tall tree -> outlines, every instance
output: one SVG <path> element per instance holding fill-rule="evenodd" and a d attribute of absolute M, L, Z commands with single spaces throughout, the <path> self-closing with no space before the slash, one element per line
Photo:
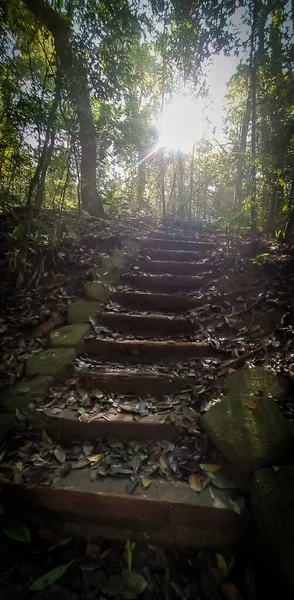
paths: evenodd
<path fill-rule="evenodd" d="M 57 12 L 46 0 L 23 0 L 26 6 L 34 15 L 41 25 L 48 29 L 54 38 L 57 59 L 63 78 L 67 82 L 76 111 L 79 123 L 79 136 L 81 148 L 81 200 L 83 208 L 91 214 L 100 217 L 104 215 L 103 205 L 97 191 L 96 176 L 96 144 L 95 129 L 91 105 L 87 74 L 82 57 L 72 43 L 71 4 L 67 16 Z"/>

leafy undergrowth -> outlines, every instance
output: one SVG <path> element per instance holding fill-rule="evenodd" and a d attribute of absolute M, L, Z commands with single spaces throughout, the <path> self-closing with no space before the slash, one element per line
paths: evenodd
<path fill-rule="evenodd" d="M 238 600 L 258 597 L 254 571 L 248 551 L 240 551 L 219 553 L 202 551 L 189 551 L 165 550 L 146 544 L 131 542 L 88 541 L 80 538 L 72 538 L 58 535 L 47 525 L 15 522 L 7 516 L 1 518 L 0 551 L 1 559 L 0 574 L 1 600 L 24 600 L 34 597 L 40 600 L 107 600 L 112 598 L 116 600 L 154 600 Z"/>
<path fill-rule="evenodd" d="M 23 285 L 16 291 L 16 264 L 19 251 L 18 241 L 14 230 L 22 224 L 23 214 L 15 214 L 1 215 L 0 224 L 1 256 L 0 263 L 1 273 L 0 296 L 0 389 L 10 386 L 23 375 L 25 361 L 33 353 L 41 350 L 47 344 L 47 334 L 53 329 L 64 324 L 67 305 L 77 297 L 82 295 L 82 285 L 87 278 L 89 270 L 99 266 L 101 257 L 110 253 L 121 244 L 120 235 L 138 235 L 138 222 L 131 221 L 123 223 L 103 221 L 82 216 L 65 216 L 63 225 L 64 235 L 57 248 L 50 243 L 50 214 L 44 214 L 40 231 L 35 233 L 29 242 Z M 144 235 L 144 226 L 141 222 L 141 230 Z"/>

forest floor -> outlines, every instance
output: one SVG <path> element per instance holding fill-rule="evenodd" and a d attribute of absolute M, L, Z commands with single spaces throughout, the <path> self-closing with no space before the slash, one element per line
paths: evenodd
<path fill-rule="evenodd" d="M 129 415 L 135 422 L 146 417 L 155 418 L 168 429 L 169 424 L 185 431 L 178 441 L 158 441 L 151 445 L 142 441 L 136 448 L 136 457 L 131 442 L 120 444 L 106 438 L 96 444 L 56 444 L 53 449 L 55 462 L 47 473 L 41 461 L 42 445 L 53 441 L 34 434 L 18 411 L 15 432 L 1 454 L 1 462 L 17 459 L 21 438 L 34 452 L 34 471 L 26 475 L 26 485 L 56 481 L 69 461 L 78 469 L 87 469 L 92 482 L 98 475 L 129 476 L 136 472 L 136 478 L 130 477 L 130 489 L 140 481 L 148 487 L 154 473 L 159 470 L 166 476 L 195 485 L 191 476 L 203 461 L 213 466 L 218 460 L 218 453 L 204 432 L 194 427 L 198 414 L 204 413 L 211 402 L 222 393 L 224 377 L 233 373 L 246 362 L 253 365 L 265 365 L 288 380 L 290 393 L 279 400 L 280 408 L 292 428 L 294 421 L 294 370 L 293 325 L 294 250 L 269 239 L 253 240 L 248 236 L 240 237 L 211 233 L 211 239 L 217 241 L 218 251 L 207 254 L 207 268 L 215 271 L 203 293 L 207 301 L 197 308 L 164 311 L 170 319 L 186 317 L 196 326 L 175 336 L 179 342 L 208 342 L 217 355 L 200 358 L 180 357 L 169 365 L 168 373 L 179 379 L 197 377 L 197 385 L 158 398 L 114 392 L 102 393 L 97 389 L 83 386 L 80 378 L 72 376 L 53 386 L 41 405 L 30 404 L 31 413 L 44 409 L 57 418 L 66 409 L 75 414 L 77 424 L 82 416 L 89 422 Z M 1 517 L 2 533 L 0 544 L 1 567 L 0 580 L 5 600 L 32 597 L 29 587 L 43 577 L 35 586 L 37 599 L 72 600 L 102 598 L 161 598 L 165 600 L 206 598 L 213 600 L 254 597 L 254 576 L 250 551 L 241 549 L 225 553 L 166 550 L 140 542 L 132 549 L 128 543 L 104 541 L 93 544 L 70 536 L 59 535 L 44 520 L 23 523 L 3 509 Z M 29 244 L 24 285 L 15 293 L 15 243 L 12 233 L 18 223 L 11 214 L 0 221 L 0 234 L 4 251 L 1 260 L 1 301 L 0 316 L 1 350 L 0 378 L 3 391 L 13 385 L 23 376 L 26 359 L 46 347 L 49 333 L 65 323 L 67 305 L 82 294 L 82 287 L 91 269 L 99 267 L 101 258 L 120 246 L 120 236 L 145 236 L 156 226 L 136 219 L 121 223 L 106 223 L 86 218 L 72 220 L 57 250 L 50 246 L 45 235 Z M 94 321 L 90 324 L 95 342 L 173 341 L 174 335 L 141 333 L 127 327 L 123 334 L 114 328 Z M 125 365 L 120 356 L 113 356 L 111 346 L 102 361 L 89 352 L 77 357 L 75 364 L 76 372 L 96 372 L 99 368 L 125 370 Z M 140 309 L 140 289 L 132 309 L 123 307 L 115 296 L 106 307 L 114 323 L 116 314 L 158 316 L 159 312 Z M 139 361 L 136 357 L 136 373 L 166 374 L 165 362 L 159 359 L 157 365 Z M 131 280 L 145 271 L 133 263 L 124 276 L 126 281 L 119 291 L 133 290 Z M 217 494 L 218 481 L 208 475 L 202 479 L 202 487 L 210 485 L 211 495 Z M 233 488 L 230 499 L 238 510 L 243 498 Z M 196 233 L 179 228 L 175 234 L 193 241 Z M 105 456 L 107 460 L 94 461 L 89 466 L 88 455 Z M 216 302 L 223 293 L 227 296 L 225 302 Z M 42 591 L 48 577 L 52 586 Z M 187 290 L 184 297 L 193 297 L 193 292 Z M 138 573 L 137 580 L 128 581 Z"/>

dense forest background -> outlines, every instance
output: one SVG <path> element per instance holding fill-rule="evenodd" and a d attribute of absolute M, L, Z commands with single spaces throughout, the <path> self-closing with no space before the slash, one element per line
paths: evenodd
<path fill-rule="evenodd" d="M 32 235 L 32 224 L 43 209 L 50 209 L 56 237 L 61 216 L 64 212 L 83 210 L 97 217 L 120 217 L 137 213 L 158 219 L 191 219 L 234 227 L 248 227 L 281 236 L 289 236 L 294 226 L 294 50 L 293 42 L 294 3 L 283 0 L 223 0 L 195 2 L 191 0 L 87 0 L 0 0 L 1 88 L 0 93 L 0 204 L 2 212 L 23 207 L 25 218 L 12 232 L 18 241 Z M 210 102 L 210 90 L 206 80 L 209 66 L 219 54 L 237 57 L 237 69 L 227 84 L 224 113 L 220 128 L 209 127 L 209 119 L 195 109 L 194 121 L 206 120 L 209 128 L 187 149 L 166 146 L 160 136 L 160 119 L 175 98 L 180 95 Z M 38 231 L 38 235 L 48 235 L 44 221 Z M 222 110 L 215 104 L 215 111 Z"/>

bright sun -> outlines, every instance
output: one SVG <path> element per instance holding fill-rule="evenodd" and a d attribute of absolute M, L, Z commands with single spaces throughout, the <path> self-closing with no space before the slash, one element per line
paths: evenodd
<path fill-rule="evenodd" d="M 190 95 L 182 95 L 173 98 L 171 102 L 166 107 L 157 123 L 157 127 L 159 134 L 159 146 L 169 149 L 176 149 L 185 152 L 191 151 L 194 143 L 200 140 L 204 132 L 205 118 L 203 115 L 203 109 L 201 101 L 194 98 Z"/>

